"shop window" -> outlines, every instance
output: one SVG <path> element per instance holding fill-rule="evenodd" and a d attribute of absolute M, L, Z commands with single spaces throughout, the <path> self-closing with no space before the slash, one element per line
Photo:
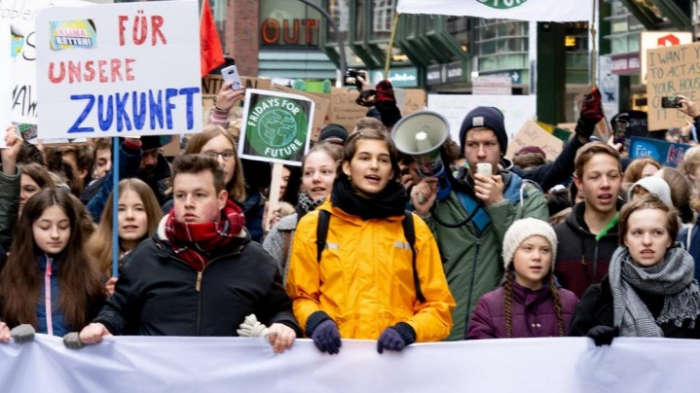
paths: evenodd
<path fill-rule="evenodd" d="M 332 16 L 333 20 L 338 28 L 340 36 L 343 42 L 347 41 L 350 21 L 350 0 L 329 0 L 329 14 Z M 327 41 L 333 43 L 337 42 L 336 35 L 329 23 L 328 28 Z"/>
<path fill-rule="evenodd" d="M 471 42 L 470 35 L 471 31 L 471 27 L 470 18 L 466 17 L 448 16 L 446 19 L 446 32 L 450 34 L 455 40 L 459 45 L 462 51 L 465 53 Z"/>
<path fill-rule="evenodd" d="M 390 38 L 394 15 L 394 0 L 373 0 L 372 16 L 372 40 L 384 40 Z"/>
<path fill-rule="evenodd" d="M 475 44 L 480 57 L 478 63 L 480 72 L 494 71 L 504 69 L 516 69 L 527 68 L 528 37 L 528 22 L 494 19 L 479 19 L 474 26 L 475 34 Z"/>

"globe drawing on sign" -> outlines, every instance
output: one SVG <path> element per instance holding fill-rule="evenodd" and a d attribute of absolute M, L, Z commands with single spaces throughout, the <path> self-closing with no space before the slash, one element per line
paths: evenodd
<path fill-rule="evenodd" d="M 297 124 L 295 118 L 289 113 L 281 109 L 271 109 L 262 114 L 259 121 L 258 134 L 261 139 L 267 144 L 272 147 L 283 147 L 291 143 L 294 139 L 297 133 Z"/>

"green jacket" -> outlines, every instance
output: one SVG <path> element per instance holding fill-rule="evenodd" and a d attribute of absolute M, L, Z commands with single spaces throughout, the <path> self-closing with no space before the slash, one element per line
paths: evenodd
<path fill-rule="evenodd" d="M 525 182 L 515 174 L 502 172 L 506 184 L 503 201 L 485 208 L 486 212 L 491 220 L 479 237 L 474 221 L 457 228 L 451 228 L 440 225 L 432 215 L 436 213 L 442 221 L 450 224 L 462 221 L 469 216 L 456 191 L 452 191 L 447 199 L 437 201 L 431 216 L 425 219 L 438 243 L 447 280 L 456 303 L 453 315 L 454 325 L 447 340 L 463 340 L 468 330 L 468 324 L 477 302 L 481 296 L 497 287 L 503 277 L 504 267 L 501 255 L 503 239 L 506 231 L 515 220 L 527 217 L 548 220 L 548 212 L 545 197 L 535 186 Z"/>

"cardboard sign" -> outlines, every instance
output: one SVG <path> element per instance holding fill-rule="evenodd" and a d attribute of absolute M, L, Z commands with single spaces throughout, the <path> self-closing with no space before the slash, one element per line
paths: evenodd
<path fill-rule="evenodd" d="M 37 77 L 37 47 L 40 41 L 35 31 L 36 26 L 35 19 L 38 11 L 50 7 L 75 7 L 88 5 L 91 3 L 75 0 L 17 0 L 0 2 L 0 19 L 7 21 L 11 24 L 11 50 L 1 52 L 5 57 L 7 53 L 11 53 L 12 97 L 12 121 L 19 123 L 37 124 L 38 108 Z M 45 38 L 42 43 L 47 43 L 49 38 Z"/>
<path fill-rule="evenodd" d="M 407 89 L 395 88 L 394 92 L 398 108 L 400 109 L 402 116 L 406 116 L 412 113 L 420 111 L 425 109 L 427 100 L 427 95 L 423 89 Z"/>
<path fill-rule="evenodd" d="M 558 138 L 549 133 L 533 121 L 526 121 L 520 130 L 508 144 L 506 156 L 512 158 L 518 150 L 526 146 L 535 146 L 539 147 L 545 152 L 547 160 L 555 160 L 559 155 L 563 148 L 563 142 Z"/>
<path fill-rule="evenodd" d="M 332 108 L 330 116 L 330 123 L 342 125 L 348 132 L 352 132 L 355 127 L 356 120 L 366 116 L 368 108 L 359 105 L 355 102 L 359 94 L 357 90 L 348 89 L 343 87 L 339 88 L 333 87 L 331 90 L 331 102 Z"/>
<path fill-rule="evenodd" d="M 302 159 L 308 150 L 312 131 L 315 105 L 313 101 L 303 96 L 262 90 L 248 89 L 246 93 L 243 121 L 238 147 L 239 156 L 253 160 L 300 166 Z"/>
<path fill-rule="evenodd" d="M 12 85 L 10 67 L 10 58 L 6 55 L 10 50 L 10 24 L 0 18 L 0 54 L 6 54 L 0 57 L 0 127 L 3 129 L 11 124 L 12 105 L 11 101 L 12 97 Z M 4 138 L 0 138 L 0 148 L 5 147 Z"/>
<path fill-rule="evenodd" d="M 202 94 L 208 95 L 206 94 L 216 95 L 218 94 L 224 82 L 221 75 L 210 74 L 202 78 Z M 241 81 L 244 87 L 247 88 L 270 90 L 272 86 L 272 79 L 241 76 Z"/>
<path fill-rule="evenodd" d="M 202 127 L 201 83 L 199 62 L 192 59 L 199 59 L 198 2 L 193 0 L 169 2 L 126 3 L 75 8 L 55 8 L 42 10 L 37 17 L 38 86 L 43 98 L 38 137 L 43 139 L 62 138 L 177 134 L 200 131 Z"/>
<path fill-rule="evenodd" d="M 655 139 L 631 137 L 629 147 L 629 157 L 632 159 L 643 157 L 651 157 L 664 166 L 676 167 L 682 162 L 685 152 L 692 147 L 691 145 L 676 143 L 672 143 Z"/>
<path fill-rule="evenodd" d="M 314 113 L 312 119 L 312 127 L 311 140 L 316 141 L 323 127 L 327 124 L 326 119 L 326 115 L 332 102 L 329 99 L 323 98 L 317 93 L 311 93 L 301 92 L 285 86 L 273 84 L 272 87 L 272 91 L 295 95 L 304 97 L 314 102 L 315 106 Z"/>
<path fill-rule="evenodd" d="M 697 104 L 700 100 L 700 42 L 692 44 L 653 49 L 647 51 L 647 81 L 648 129 L 652 131 L 685 126 L 687 121 L 693 120 L 675 108 L 661 108 L 661 97 L 673 97 L 679 95 L 684 95 Z"/>

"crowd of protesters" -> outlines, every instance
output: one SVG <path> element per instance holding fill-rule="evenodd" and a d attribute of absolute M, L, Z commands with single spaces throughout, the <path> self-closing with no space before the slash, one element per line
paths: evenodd
<path fill-rule="evenodd" d="M 267 207 L 271 166 L 241 159 L 236 152 L 241 113 L 233 108 L 245 93 L 224 83 L 204 130 L 188 138 L 181 154 L 170 161 L 162 153 L 166 137 L 122 138 L 114 150 L 109 139 L 97 139 L 82 145 L 37 147 L 24 141 L 16 127 L 7 127 L 0 174 L 0 342 L 28 342 L 38 333 L 62 337 L 67 347 L 78 349 L 112 335 L 202 336 L 264 336 L 277 353 L 291 348 L 296 338 L 309 337 L 321 352 L 339 354 L 344 339 L 375 339 L 377 352 L 401 350 L 412 343 L 451 340 L 567 336 L 589 336 L 599 345 L 611 344 L 615 336 L 700 338 L 700 291 L 698 284 L 700 253 L 700 195 L 700 146 L 689 149 L 679 169 L 666 167 L 650 158 L 628 159 L 621 144 L 595 140 L 594 129 L 605 118 L 597 89 L 584 98 L 574 134 L 555 161 L 547 162 L 543 150 L 530 145 L 507 159 L 508 136 L 503 112 L 493 107 L 466 108 L 458 139 L 440 147 L 451 191 L 441 193 L 437 179 L 419 176 L 414 158 L 398 152 L 390 133 L 401 117 L 390 82 L 383 81 L 375 87 L 360 79 L 362 87 L 357 103 L 368 107 L 368 117 L 357 119 L 355 130 L 328 124 L 302 161 L 301 168 L 284 167 L 279 208 Z M 700 109 L 684 96 L 678 109 L 694 119 L 685 136 L 700 123 Z M 113 187 L 118 187 L 118 211 L 113 211 Z M 119 153 L 119 168 L 112 168 L 112 150 Z M 111 242 L 116 227 L 118 243 Z"/>

